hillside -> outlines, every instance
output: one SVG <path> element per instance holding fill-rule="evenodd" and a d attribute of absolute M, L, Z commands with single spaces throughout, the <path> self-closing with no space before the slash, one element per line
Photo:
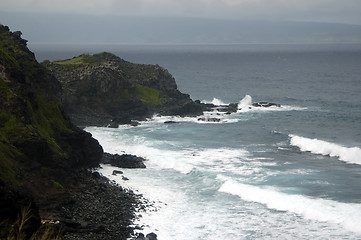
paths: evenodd
<path fill-rule="evenodd" d="M 62 90 L 59 83 L 48 71 L 35 60 L 33 53 L 28 50 L 25 40 L 21 38 L 21 32 L 11 32 L 8 27 L 0 25 L 0 239 L 27 239 L 40 228 L 44 231 L 49 228 L 54 228 L 55 233 L 62 229 L 64 233 L 64 239 L 88 239 L 92 237 L 102 239 L 106 236 L 116 239 L 124 239 L 130 236 L 132 229 L 128 227 L 134 215 L 135 197 L 122 189 L 108 184 L 106 180 L 97 175 L 91 173 L 87 169 L 98 166 L 103 154 L 102 148 L 92 136 L 72 124 L 62 109 L 62 105 L 55 94 Z M 43 225 L 40 220 L 51 223 Z M 98 205 L 93 202 L 105 202 Z"/>

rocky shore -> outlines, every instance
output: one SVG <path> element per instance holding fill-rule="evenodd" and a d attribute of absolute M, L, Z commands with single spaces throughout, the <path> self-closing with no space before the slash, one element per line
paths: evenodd
<path fill-rule="evenodd" d="M 140 197 L 130 191 L 124 189 L 111 183 L 105 178 L 96 173 L 92 173 L 87 171 L 82 171 L 74 180 L 76 186 L 69 188 L 65 192 L 39 204 L 40 214 L 43 218 L 53 222 L 47 224 L 63 232 L 63 239 L 126 239 L 130 237 L 133 232 L 133 228 L 129 227 L 135 217 L 135 211 L 141 203 Z"/>
<path fill-rule="evenodd" d="M 74 179 L 76 185 L 43 202 L 38 203 L 43 224 L 56 233 L 61 232 L 63 240 L 105 239 L 113 240 L 126 239 L 141 239 L 142 234 L 135 234 L 134 230 L 141 231 L 142 227 L 133 225 L 133 220 L 139 217 L 140 212 L 147 211 L 147 207 L 151 205 L 148 200 L 143 198 L 141 194 L 137 194 L 130 190 L 126 189 L 95 172 L 85 171 L 81 171 Z M 152 233 L 153 238 L 143 238 L 146 239 L 156 239 Z"/>

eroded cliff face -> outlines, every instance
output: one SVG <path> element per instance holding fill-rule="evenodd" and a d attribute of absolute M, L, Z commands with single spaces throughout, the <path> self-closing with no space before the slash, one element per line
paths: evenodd
<path fill-rule="evenodd" d="M 47 70 L 36 61 L 33 53 L 28 50 L 25 40 L 21 39 L 21 32 L 10 32 L 8 27 L 0 25 L 0 224 L 4 219 L 15 220 L 18 216 L 20 209 L 32 202 L 34 217 L 38 210 L 36 206 L 42 203 L 56 194 L 64 192 L 64 188 L 72 184 L 72 178 L 78 170 L 97 166 L 102 156 L 103 150 L 96 140 L 92 138 L 90 134 L 81 130 L 71 123 L 64 113 L 60 102 L 54 93 L 60 91 L 61 86 L 53 76 L 49 75 Z M 33 227 L 40 223 L 39 219 L 35 217 Z M 3 226 L 0 226 L 0 239 L 3 235 Z"/>
<path fill-rule="evenodd" d="M 136 64 L 125 61 L 114 55 L 109 53 L 102 53 L 93 55 L 83 55 L 63 61 L 45 62 L 42 64 L 58 79 L 62 86 L 62 91 L 60 94 L 65 110 L 76 124 L 81 125 L 90 125 L 107 126 L 113 124 L 130 123 L 131 120 L 143 120 L 155 114 L 168 115 L 178 115 L 183 116 L 190 115 L 194 116 L 202 114 L 204 106 L 198 102 L 195 102 L 190 99 L 189 95 L 181 93 L 177 88 L 175 80 L 167 70 L 157 65 L 152 65 Z"/>

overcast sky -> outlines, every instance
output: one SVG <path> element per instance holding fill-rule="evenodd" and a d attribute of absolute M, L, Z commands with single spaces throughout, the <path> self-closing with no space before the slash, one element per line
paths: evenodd
<path fill-rule="evenodd" d="M 59 13 L 64 13 L 98 15 L 105 15 L 158 16 L 171 16 L 230 19 L 269 20 L 313 21 L 320 22 L 348 23 L 361 25 L 361 0 L 1 0 L 1 6 L 0 11 L 12 12 Z"/>

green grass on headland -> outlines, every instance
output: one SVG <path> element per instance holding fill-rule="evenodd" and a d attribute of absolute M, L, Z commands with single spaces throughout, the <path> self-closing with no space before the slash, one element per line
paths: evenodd
<path fill-rule="evenodd" d="M 97 63 L 98 60 L 94 57 L 89 55 L 84 55 L 86 54 L 79 56 L 71 59 L 59 61 L 55 61 L 53 62 L 54 64 L 67 65 L 88 65 Z"/>
<path fill-rule="evenodd" d="M 77 57 L 75 57 L 71 59 L 56 61 L 52 62 L 55 64 L 64 65 L 90 65 L 99 63 L 107 57 L 107 55 L 112 55 L 109 53 L 104 52 L 102 53 L 91 55 L 87 54 L 83 54 Z"/>
<path fill-rule="evenodd" d="M 145 86 L 138 84 L 136 84 L 135 87 L 135 94 L 142 102 L 151 104 L 155 104 L 155 105 L 160 103 L 160 99 L 159 96 L 160 92 L 157 90 L 156 89 Z"/>

